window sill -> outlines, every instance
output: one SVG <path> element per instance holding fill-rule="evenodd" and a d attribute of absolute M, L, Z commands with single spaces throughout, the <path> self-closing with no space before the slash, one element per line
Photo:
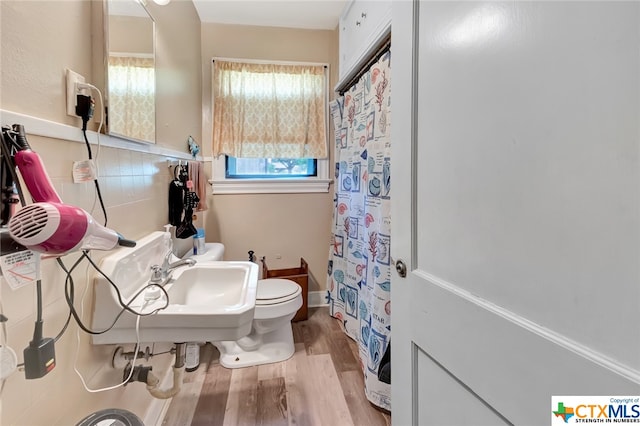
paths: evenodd
<path fill-rule="evenodd" d="M 264 179 L 236 179 L 210 180 L 209 182 L 212 186 L 212 193 L 216 195 L 219 194 L 262 194 L 285 193 L 325 193 L 329 191 L 330 179 L 312 178 L 306 179 L 280 179 L 276 180 Z"/>

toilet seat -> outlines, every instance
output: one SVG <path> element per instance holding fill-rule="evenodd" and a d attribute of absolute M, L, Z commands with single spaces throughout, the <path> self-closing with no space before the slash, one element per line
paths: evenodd
<path fill-rule="evenodd" d="M 295 299 L 301 292 L 301 288 L 298 284 L 290 280 L 273 278 L 275 279 L 266 279 L 258 281 L 256 302 L 256 306 L 265 306 L 279 304 Z"/>

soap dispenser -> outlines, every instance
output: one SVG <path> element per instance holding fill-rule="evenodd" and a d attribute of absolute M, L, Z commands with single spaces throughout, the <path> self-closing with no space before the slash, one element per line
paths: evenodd
<path fill-rule="evenodd" d="M 165 254 L 169 252 L 169 251 L 173 252 L 173 242 L 170 229 L 171 229 L 172 225 L 168 224 L 164 225 L 165 231 L 162 244 L 164 251 Z"/>

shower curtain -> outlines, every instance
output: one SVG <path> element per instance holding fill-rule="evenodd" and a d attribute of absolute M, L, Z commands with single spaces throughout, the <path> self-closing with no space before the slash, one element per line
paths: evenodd
<path fill-rule="evenodd" d="M 378 379 L 381 361 L 390 341 L 390 273 L 391 269 L 390 248 L 391 223 L 390 210 L 390 153 L 390 52 L 386 51 L 345 94 L 330 103 L 335 127 L 335 186 L 332 242 L 330 251 L 327 282 L 330 311 L 332 316 L 341 320 L 346 333 L 358 343 L 361 367 L 364 373 L 366 397 L 374 404 L 391 411 L 390 385 Z"/>

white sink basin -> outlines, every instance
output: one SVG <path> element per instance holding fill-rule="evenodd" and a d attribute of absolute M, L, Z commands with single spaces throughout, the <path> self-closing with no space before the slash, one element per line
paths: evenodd
<path fill-rule="evenodd" d="M 208 261 L 179 267 L 174 270 L 171 279 L 163 286 L 170 298 L 168 306 L 151 315 L 141 317 L 139 330 L 141 342 L 193 342 L 228 340 L 237 340 L 250 332 L 254 314 L 258 276 L 258 266 L 251 262 Z M 131 300 L 138 291 L 148 284 L 151 273 L 151 265 L 161 264 L 167 247 L 163 244 L 164 233 L 158 232 L 139 240 L 135 248 L 121 249 L 102 260 L 101 268 L 118 286 L 125 302 Z M 98 276 L 95 281 L 95 299 L 92 329 L 97 330 L 108 328 L 121 310 L 115 292 L 104 278 Z M 126 311 L 109 332 L 92 336 L 93 344 L 136 343 L 135 327 L 136 315 Z M 164 294 L 154 300 L 145 300 L 145 290 L 132 300 L 130 307 L 137 312 L 149 313 L 165 306 L 167 300 Z"/>
<path fill-rule="evenodd" d="M 175 271 L 172 279 L 164 286 L 170 297 L 170 305 L 187 305 L 194 306 L 205 305 L 209 307 L 217 307 L 225 312 L 230 312 L 241 308 L 245 303 L 251 286 L 244 282 L 250 278 L 250 272 L 246 262 L 220 262 L 209 261 L 204 263 L 199 263 L 190 267 L 182 267 Z"/>

